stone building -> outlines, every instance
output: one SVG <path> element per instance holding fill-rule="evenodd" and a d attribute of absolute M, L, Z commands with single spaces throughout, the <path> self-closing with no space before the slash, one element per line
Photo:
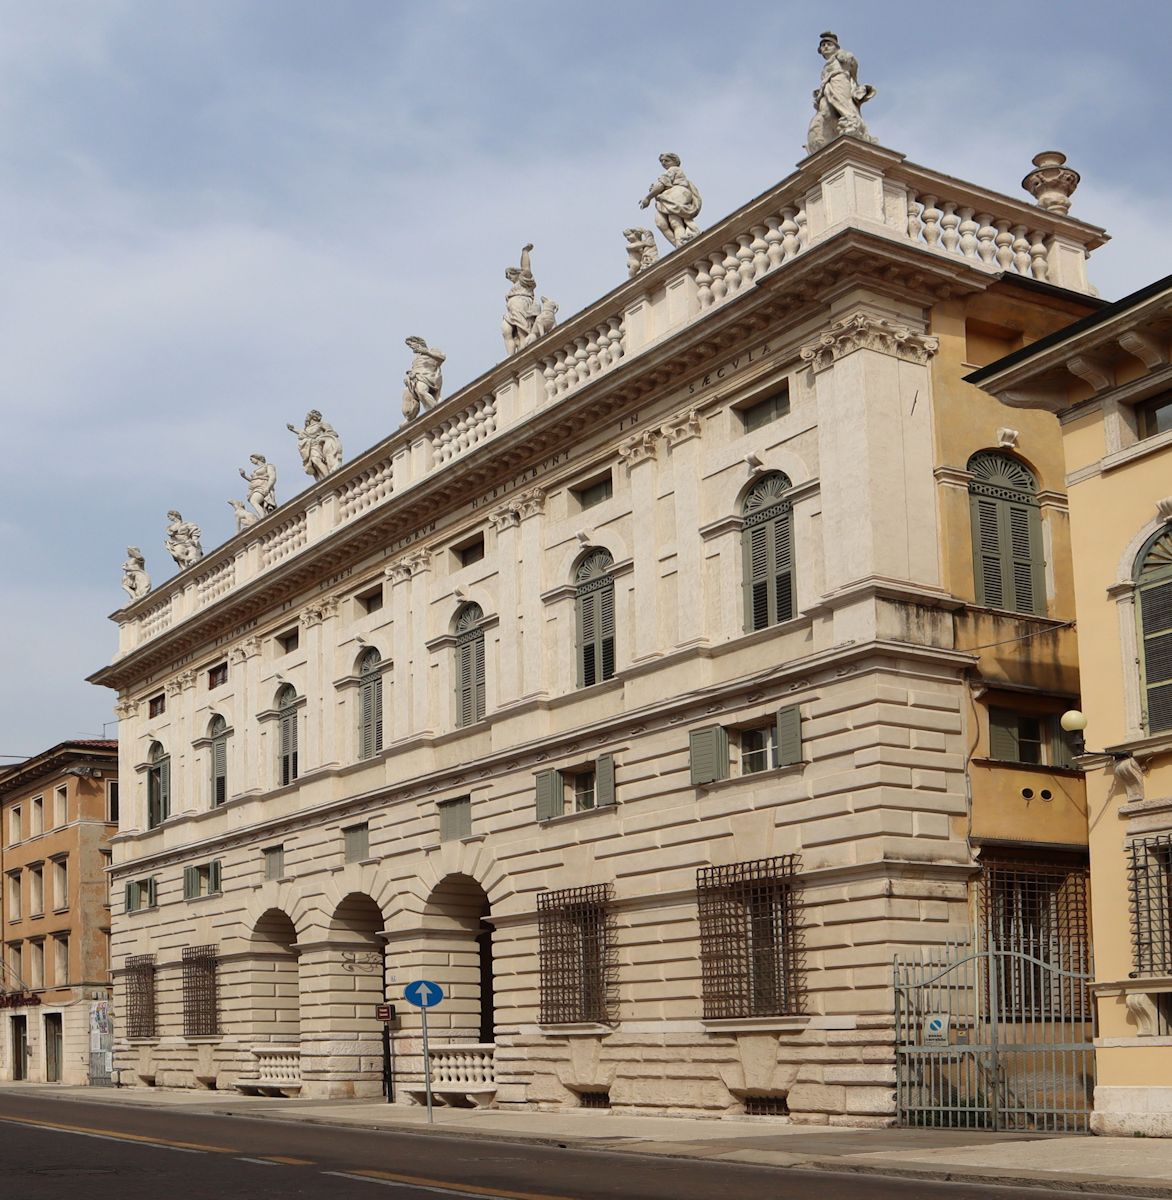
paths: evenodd
<path fill-rule="evenodd" d="M 1083 737 L 1090 827 L 1090 860 L 1096 945 L 1094 986 L 1099 1022 L 1094 1128 L 1106 1134 L 1172 1135 L 1172 819 L 1172 661 L 1167 653 L 1172 627 L 1172 506 L 1169 483 L 1172 460 L 1172 277 L 1167 277 L 1049 336 L 998 360 L 969 376 L 1015 411 L 1056 413 L 1061 423 L 1070 509 L 1084 703 L 1065 722 Z"/>
<path fill-rule="evenodd" d="M 85 1084 L 110 1082 L 112 1045 L 109 961 L 110 915 L 106 869 L 110 861 L 110 840 L 118 821 L 118 743 L 111 740 L 65 741 L 0 775 L 0 927 L 3 931 L 3 962 L 0 978 L 0 1079 Z"/>
<path fill-rule="evenodd" d="M 368 1096 L 380 1090 L 378 1000 L 397 999 L 396 1099 L 419 1097 L 423 1070 L 417 1020 L 400 999 L 407 981 L 434 979 L 448 995 L 431 1017 L 434 1086 L 452 1103 L 784 1114 L 804 1122 L 887 1123 L 896 1115 L 892 956 L 970 938 L 996 898 L 1002 913 L 1085 880 L 1085 794 L 1055 725 L 1078 695 L 1064 476 L 1058 426 L 1052 413 L 1006 410 L 963 378 L 974 368 L 1097 310 L 1085 264 L 1105 234 L 1065 213 L 961 182 L 856 136 L 833 139 L 772 189 L 696 235 L 432 408 L 381 441 L 116 614 L 119 653 L 93 680 L 117 690 L 125 797 L 115 848 L 114 951 L 122 1082 Z"/>

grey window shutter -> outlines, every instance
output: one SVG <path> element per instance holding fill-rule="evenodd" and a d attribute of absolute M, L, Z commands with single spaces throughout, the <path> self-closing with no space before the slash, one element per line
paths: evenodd
<path fill-rule="evenodd" d="M 486 709 L 485 641 L 483 630 L 478 630 L 477 635 L 472 642 L 472 700 L 473 722 L 483 719 Z"/>
<path fill-rule="evenodd" d="M 775 621 L 780 622 L 791 619 L 794 614 L 793 591 L 792 518 L 792 510 L 787 506 L 771 521 L 774 547 Z"/>
<path fill-rule="evenodd" d="M 536 817 L 539 822 L 548 820 L 563 814 L 564 804 L 563 780 L 560 772 L 553 770 L 539 772 L 536 776 Z"/>
<path fill-rule="evenodd" d="M 1003 577 L 1012 579 L 1012 607 L 1014 611 L 1026 613 L 1044 613 L 1045 585 L 1044 564 L 1041 553 L 1040 515 L 1036 505 L 1001 502 L 1004 531 L 1002 546 L 1005 553 Z"/>
<path fill-rule="evenodd" d="M 151 908 L 157 907 L 157 878 L 151 877 L 146 881 L 147 889 L 147 906 Z"/>
<path fill-rule="evenodd" d="M 199 875 L 198 868 L 190 866 L 184 868 L 183 877 L 184 899 L 190 899 L 199 896 Z"/>
<path fill-rule="evenodd" d="M 456 840 L 470 836 L 471 828 L 470 797 L 465 797 L 439 805 L 440 819 L 440 841 Z"/>
<path fill-rule="evenodd" d="M 616 802 L 615 790 L 614 760 L 612 755 L 607 754 L 599 757 L 595 763 L 595 807 L 613 806 Z"/>
<path fill-rule="evenodd" d="M 609 581 L 596 594 L 598 598 L 597 605 L 600 619 L 599 638 L 599 659 L 601 664 L 600 681 L 612 679 L 615 673 L 615 598 L 613 581 Z"/>
<path fill-rule="evenodd" d="M 360 757 L 364 759 L 371 757 L 375 752 L 374 740 L 373 681 L 368 679 L 361 684 L 360 741 Z"/>
<path fill-rule="evenodd" d="M 209 873 L 209 893 L 220 893 L 222 889 L 221 860 L 213 860 L 209 865 L 208 869 Z"/>
<path fill-rule="evenodd" d="M 989 748 L 990 757 L 998 761 L 1016 762 L 1020 760 L 1018 715 L 1014 711 L 997 708 L 989 708 L 989 725 L 990 729 Z"/>
<path fill-rule="evenodd" d="M 691 780 L 692 786 L 699 786 L 726 778 L 728 771 L 728 743 L 726 731 L 719 725 L 691 731 L 689 737 Z"/>
<path fill-rule="evenodd" d="M 795 765 L 803 761 L 800 707 L 793 705 L 779 710 L 776 716 L 777 748 L 777 763 L 778 767 Z"/>
<path fill-rule="evenodd" d="M 1049 726 L 1050 754 L 1050 762 L 1053 766 L 1069 768 L 1075 767 L 1072 748 L 1066 734 L 1062 729 L 1058 717 L 1054 716 L 1047 719 Z"/>
<path fill-rule="evenodd" d="M 124 911 L 131 912 L 137 910 L 137 889 L 135 883 L 126 883 L 124 891 Z"/>
<path fill-rule="evenodd" d="M 212 748 L 213 770 L 213 805 L 222 805 L 226 799 L 226 776 L 227 738 L 218 736 L 213 742 Z"/>
<path fill-rule="evenodd" d="M 170 814 L 170 763 L 169 758 L 165 758 L 159 763 L 160 820 L 166 820 Z"/>
<path fill-rule="evenodd" d="M 769 623 L 769 545 L 768 530 L 764 524 L 757 524 L 745 530 L 742 538 L 744 581 L 745 631 L 749 632 L 767 627 Z"/>
<path fill-rule="evenodd" d="M 976 598 L 979 604 L 1001 609 L 1005 606 L 1005 595 L 998 500 L 973 494 L 970 499 Z"/>
<path fill-rule="evenodd" d="M 591 592 L 578 595 L 576 606 L 578 657 L 578 686 L 583 687 L 591 686 L 597 682 L 597 662 L 596 658 L 597 624 L 596 604 L 598 592 Z"/>
<path fill-rule="evenodd" d="M 373 721 L 373 752 L 378 754 L 383 748 L 383 688 L 381 675 L 376 675 L 371 682 Z"/>
<path fill-rule="evenodd" d="M 1172 580 L 1142 586 L 1139 592 L 1140 652 L 1145 700 L 1147 731 L 1154 733 L 1172 728 Z"/>

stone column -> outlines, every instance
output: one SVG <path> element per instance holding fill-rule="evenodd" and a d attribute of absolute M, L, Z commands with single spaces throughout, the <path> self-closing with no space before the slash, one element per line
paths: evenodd
<path fill-rule="evenodd" d="M 490 514 L 489 520 L 496 533 L 496 549 L 498 566 L 498 606 L 502 621 L 500 635 L 499 676 L 497 687 L 498 705 L 506 705 L 519 699 L 522 693 L 522 650 L 527 633 L 521 618 L 521 590 L 519 586 L 520 557 L 519 512 L 514 506 L 505 505 Z"/>
<path fill-rule="evenodd" d="M 660 430 L 670 451 L 674 506 L 676 558 L 675 593 L 675 609 L 677 617 L 676 642 L 680 647 L 705 642 L 705 582 L 703 572 L 703 546 L 698 531 L 701 525 L 700 496 L 702 423 L 695 409 L 669 420 Z"/>
<path fill-rule="evenodd" d="M 392 689 L 393 714 L 391 724 L 395 741 L 411 736 L 411 682 L 414 653 L 411 631 L 411 571 L 405 560 L 400 560 L 387 567 L 385 573 L 391 582 L 392 647 L 391 654 L 394 664 L 394 685 Z"/>
<path fill-rule="evenodd" d="M 655 492 L 658 431 L 649 430 L 624 440 L 618 447 L 619 456 L 627 468 L 631 491 L 632 524 L 633 586 L 636 598 L 633 627 L 629 635 L 630 661 L 636 662 L 656 656 L 660 651 L 658 624 L 658 575 L 659 571 L 655 516 L 656 496 Z M 616 626 L 620 626 L 620 616 L 616 611 Z M 616 610 L 619 604 L 616 588 Z"/>
<path fill-rule="evenodd" d="M 409 734 L 427 734 L 433 732 L 437 724 L 436 702 L 428 675 L 430 658 L 426 645 L 429 640 L 429 596 L 431 559 L 428 550 L 419 550 L 408 556 L 406 561 L 411 572 L 410 593 L 410 621 L 408 626 L 412 650 L 412 670 L 409 690 L 411 697 Z"/>
<path fill-rule="evenodd" d="M 540 597 L 546 583 L 543 577 L 542 537 L 545 494 L 541 488 L 534 488 L 518 497 L 515 503 L 520 523 L 520 559 L 519 574 L 526 582 L 520 593 L 519 605 L 521 632 L 520 658 L 521 662 L 521 696 L 525 698 L 545 694 L 548 688 L 543 650 L 545 613 Z"/>

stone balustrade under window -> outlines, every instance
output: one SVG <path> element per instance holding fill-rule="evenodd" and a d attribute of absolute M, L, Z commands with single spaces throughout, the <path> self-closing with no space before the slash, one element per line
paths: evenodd
<path fill-rule="evenodd" d="M 961 262 L 976 270 L 1020 275 L 1077 292 L 1094 293 L 1085 271 L 1088 254 L 1107 240 L 1102 230 L 1069 217 L 915 166 L 898 153 L 851 138 L 840 138 L 803 163 L 793 175 L 618 287 L 529 347 L 499 362 L 486 374 L 420 416 L 119 613 L 120 657 L 330 536 L 336 530 L 406 496 L 436 471 L 446 469 L 621 365 L 634 360 L 849 228 L 920 248 L 927 254 Z M 616 276 L 621 270 L 621 243 L 616 242 Z"/>

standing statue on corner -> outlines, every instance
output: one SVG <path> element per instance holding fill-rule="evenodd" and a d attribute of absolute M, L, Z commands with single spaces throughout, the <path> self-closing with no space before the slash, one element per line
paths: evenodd
<path fill-rule="evenodd" d="M 411 335 L 404 342 L 413 353 L 413 358 L 404 378 L 403 407 L 404 420 L 409 421 L 415 418 L 420 412 L 435 407 L 439 402 L 442 389 L 442 365 L 447 357 L 439 349 L 429 346 L 423 338 Z"/>
<path fill-rule="evenodd" d="M 317 482 L 324 478 L 340 467 L 343 458 L 340 438 L 332 426 L 322 418 L 320 411 L 314 409 L 306 414 L 304 427 L 299 429 L 289 422 L 286 427 L 297 436 L 299 452 L 306 472 Z"/>
<path fill-rule="evenodd" d="M 247 501 L 251 503 L 258 516 L 262 518 L 275 510 L 278 506 L 275 496 L 275 489 L 277 474 L 275 466 L 267 462 L 263 454 L 253 454 L 249 457 L 254 467 L 250 475 L 243 468 L 238 472 L 248 483 Z"/>
<path fill-rule="evenodd" d="M 519 266 L 507 268 L 505 274 L 512 287 L 506 295 L 506 310 L 501 325 L 507 353 L 511 355 L 548 333 L 556 323 L 557 304 L 543 296 L 539 307 L 535 298 L 536 283 L 531 267 L 530 255 L 534 245 L 527 244 L 522 248 Z"/>
<path fill-rule="evenodd" d="M 127 561 L 122 564 L 123 577 L 122 586 L 132 602 L 147 594 L 151 587 L 151 582 L 145 568 L 145 557 L 139 548 L 132 546 L 127 548 Z"/>
<path fill-rule="evenodd" d="M 837 36 L 830 31 L 820 34 L 819 52 L 825 61 L 819 85 L 812 93 L 816 112 L 808 130 L 807 153 L 812 154 L 840 136 L 853 136 L 866 141 L 877 141 L 869 133 L 861 115 L 861 105 L 875 95 L 875 87 L 858 83 L 858 63 L 855 56 L 841 48 Z"/>
<path fill-rule="evenodd" d="M 667 151 L 658 158 L 665 171 L 648 189 L 648 193 L 640 202 L 640 208 L 647 208 L 654 199 L 656 208 L 655 219 L 656 225 L 671 244 L 678 248 L 695 237 L 699 231 L 695 219 L 701 210 L 702 199 L 698 189 L 690 180 L 682 169 L 680 156 Z"/>
<path fill-rule="evenodd" d="M 165 547 L 181 570 L 202 558 L 201 531 L 198 525 L 184 521 L 179 511 L 172 510 L 167 513 L 168 522 L 165 532 Z"/>

